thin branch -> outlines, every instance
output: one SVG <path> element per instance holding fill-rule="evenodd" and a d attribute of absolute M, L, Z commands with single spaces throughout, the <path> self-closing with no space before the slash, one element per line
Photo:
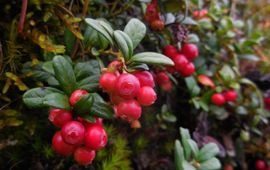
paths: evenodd
<path fill-rule="evenodd" d="M 27 8 L 28 0 L 22 0 L 22 5 L 20 17 L 18 28 L 18 32 L 21 33 L 23 32 L 25 19 L 26 15 Z"/>

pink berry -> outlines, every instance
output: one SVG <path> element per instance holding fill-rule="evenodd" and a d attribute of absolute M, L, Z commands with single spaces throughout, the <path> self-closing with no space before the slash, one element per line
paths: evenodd
<path fill-rule="evenodd" d="M 266 164 L 265 161 L 259 159 L 257 160 L 256 161 L 255 166 L 257 170 L 264 170 L 266 168 Z"/>
<path fill-rule="evenodd" d="M 74 159 L 78 164 L 83 165 L 87 165 L 91 164 L 94 159 L 96 154 L 94 150 L 89 149 L 85 147 L 79 147 L 75 150 L 74 155 Z"/>
<path fill-rule="evenodd" d="M 59 131 L 55 133 L 52 139 L 52 147 L 54 151 L 63 156 L 67 156 L 71 155 L 74 151 L 75 150 L 75 146 L 73 145 L 68 144 L 65 142 L 64 141 L 61 135 L 61 132 Z"/>
<path fill-rule="evenodd" d="M 138 93 L 140 87 L 140 83 L 138 79 L 133 75 L 128 73 L 124 73 L 117 78 L 115 86 L 115 90 L 116 94 L 123 98 L 127 99 L 131 99 L 135 97 Z"/>
<path fill-rule="evenodd" d="M 163 84 L 169 81 L 170 81 L 169 76 L 164 72 L 159 72 L 158 74 L 157 72 L 155 79 L 156 77 L 156 80 L 159 85 Z"/>
<path fill-rule="evenodd" d="M 55 126 L 61 128 L 63 125 L 72 120 L 72 113 L 66 110 L 60 109 L 54 109 L 56 108 L 49 110 L 49 119 L 53 124 Z"/>
<path fill-rule="evenodd" d="M 73 106 L 74 106 L 77 101 L 79 101 L 82 96 L 87 94 L 89 93 L 85 90 L 77 89 L 79 90 L 75 90 L 71 95 L 69 99 L 70 105 Z"/>
<path fill-rule="evenodd" d="M 115 83 L 117 78 L 115 74 L 108 72 L 103 74 L 102 74 L 99 80 L 99 84 L 102 89 L 107 92 L 112 92 L 115 88 Z"/>
<path fill-rule="evenodd" d="M 235 101 L 237 98 L 237 92 L 233 90 L 228 90 L 230 91 L 226 91 L 224 94 L 224 98 L 225 96 L 226 101 Z"/>
<path fill-rule="evenodd" d="M 128 121 L 131 121 L 139 119 L 141 115 L 142 111 L 141 107 L 137 101 L 133 99 L 134 100 L 130 100 L 122 102 L 115 106 L 116 116 Z"/>
<path fill-rule="evenodd" d="M 195 71 L 195 67 L 193 63 L 189 62 L 181 71 L 182 72 L 180 72 L 182 76 L 187 77 L 191 76 Z"/>
<path fill-rule="evenodd" d="M 181 50 L 181 53 L 186 56 L 188 60 L 193 61 L 197 56 L 198 58 L 199 52 L 197 46 L 194 44 L 184 44 Z"/>
<path fill-rule="evenodd" d="M 157 96 L 153 88 L 148 86 L 143 86 L 145 87 L 140 88 L 137 98 L 139 103 L 143 106 L 149 106 L 153 104 L 157 98 Z"/>
<path fill-rule="evenodd" d="M 185 69 L 186 69 L 187 65 L 189 62 L 186 57 L 187 56 L 185 56 L 181 54 L 177 54 L 177 56 L 176 54 L 173 60 L 175 64 L 175 69 L 179 71 L 181 71 Z"/>
<path fill-rule="evenodd" d="M 141 88 L 143 86 L 147 86 L 154 87 L 155 85 L 154 79 L 151 73 L 147 71 L 139 71 L 132 74 L 139 80 Z"/>
<path fill-rule="evenodd" d="M 220 93 L 216 93 L 212 95 L 211 99 L 212 103 L 218 106 L 221 106 L 225 104 L 225 97 Z"/>
<path fill-rule="evenodd" d="M 81 123 L 77 121 L 70 121 L 63 126 L 61 130 L 61 134 L 65 142 L 69 144 L 78 145 L 82 144 L 84 141 L 85 129 L 82 123 Z"/>
<path fill-rule="evenodd" d="M 85 144 L 87 148 L 94 150 L 99 150 L 103 148 L 104 148 L 107 143 L 107 134 L 103 127 L 99 125 L 93 125 L 89 127 L 88 127 L 85 134 Z"/>

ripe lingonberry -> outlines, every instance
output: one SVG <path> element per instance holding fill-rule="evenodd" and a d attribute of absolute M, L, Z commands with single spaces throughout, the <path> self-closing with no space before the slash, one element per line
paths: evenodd
<path fill-rule="evenodd" d="M 167 72 L 171 73 L 175 73 L 177 71 L 174 66 L 167 66 L 166 68 Z"/>
<path fill-rule="evenodd" d="M 110 99 L 111 103 L 115 104 L 119 104 L 119 103 L 124 101 L 127 100 L 121 97 L 117 95 L 119 94 L 111 93 L 110 95 Z"/>
<path fill-rule="evenodd" d="M 266 109 L 270 110 L 270 97 L 265 97 L 264 99 L 265 107 Z"/>
<path fill-rule="evenodd" d="M 183 68 L 180 73 L 181 73 L 182 76 L 187 77 L 191 76 L 195 71 L 195 67 L 193 63 L 189 62 L 188 64 L 187 62 L 187 66 L 186 64 L 184 68 L 183 66 Z"/>
<path fill-rule="evenodd" d="M 234 170 L 234 168 L 230 165 L 225 165 L 224 170 Z"/>
<path fill-rule="evenodd" d="M 212 103 L 218 106 L 220 106 L 224 104 L 225 102 L 225 97 L 220 93 L 216 93 L 212 95 L 211 99 Z"/>
<path fill-rule="evenodd" d="M 103 73 L 100 78 L 99 80 L 99 84 L 102 89 L 107 92 L 112 92 L 115 88 L 115 83 L 117 78 L 115 74 L 108 72 L 107 73 Z"/>
<path fill-rule="evenodd" d="M 181 50 L 181 53 L 186 56 L 188 60 L 192 61 L 198 56 L 199 52 L 197 46 L 194 44 L 184 44 Z"/>
<path fill-rule="evenodd" d="M 75 90 L 71 95 L 69 99 L 70 105 L 73 106 L 74 106 L 77 101 L 81 99 L 80 98 L 84 95 L 88 94 L 89 93 L 85 90 L 77 89 L 79 90 Z"/>
<path fill-rule="evenodd" d="M 49 111 L 49 117 L 48 117 L 51 122 L 52 122 L 54 126 L 61 128 L 63 125 L 72 120 L 72 113 L 66 110 L 60 109 L 58 109 L 54 108 Z"/>
<path fill-rule="evenodd" d="M 151 28 L 154 30 L 160 31 L 164 29 L 164 21 L 163 21 L 159 19 L 155 20 L 150 23 Z"/>
<path fill-rule="evenodd" d="M 171 80 L 169 79 L 168 75 L 164 72 L 160 72 L 158 73 L 157 73 L 155 78 L 158 84 L 161 85 Z"/>
<path fill-rule="evenodd" d="M 178 54 L 174 56 L 173 61 L 174 61 L 176 70 L 180 71 L 181 73 L 185 68 L 186 70 L 187 65 L 189 62 L 185 56 L 181 54 Z"/>
<path fill-rule="evenodd" d="M 117 78 L 115 86 L 115 91 L 117 95 L 126 99 L 130 99 L 136 96 L 138 93 L 140 87 L 140 83 L 138 79 L 133 75 L 128 73 L 123 73 Z"/>
<path fill-rule="evenodd" d="M 170 92 L 172 89 L 172 82 L 170 80 L 160 85 L 162 89 L 163 90 L 167 92 Z"/>
<path fill-rule="evenodd" d="M 150 22 L 154 21 L 154 20 L 159 18 L 159 13 L 157 7 L 157 5 L 153 3 L 151 3 L 147 5 L 146 12 L 144 18 L 146 21 L 150 23 Z"/>
<path fill-rule="evenodd" d="M 141 115 L 142 111 L 141 107 L 137 101 L 133 99 L 134 100 L 130 100 L 122 102 L 115 106 L 115 108 L 116 116 L 128 121 L 131 121 L 139 119 Z"/>
<path fill-rule="evenodd" d="M 151 73 L 147 71 L 138 71 L 132 74 L 139 80 L 141 88 L 143 86 L 147 86 L 154 87 L 155 85 L 154 79 Z"/>
<path fill-rule="evenodd" d="M 86 129 L 85 136 L 85 146 L 93 150 L 99 150 L 103 148 L 107 143 L 107 134 L 103 127 L 99 125 L 92 125 Z"/>
<path fill-rule="evenodd" d="M 110 72 L 114 72 L 122 68 L 123 64 L 121 61 L 115 60 L 116 61 L 112 61 L 108 66 L 108 71 Z"/>
<path fill-rule="evenodd" d="M 225 96 L 226 101 L 235 101 L 237 98 L 237 92 L 233 90 L 228 90 L 230 91 L 226 91 L 224 94 L 224 98 Z"/>
<path fill-rule="evenodd" d="M 79 122 L 80 122 L 84 125 L 85 129 L 86 129 L 91 126 L 94 125 L 98 125 L 103 126 L 103 119 L 98 117 L 95 118 L 95 122 L 93 123 L 86 120 L 80 117 L 77 118 Z"/>
<path fill-rule="evenodd" d="M 259 159 L 257 160 L 256 161 L 255 166 L 257 170 L 264 170 L 266 168 L 266 164 L 265 161 Z"/>
<path fill-rule="evenodd" d="M 94 159 L 96 154 L 95 151 L 85 147 L 79 147 L 75 150 L 74 155 L 74 159 L 78 164 L 83 165 L 87 165 L 91 164 Z"/>
<path fill-rule="evenodd" d="M 172 45 L 167 45 L 163 47 L 163 54 L 170 58 L 173 58 L 176 54 L 177 56 L 177 49 Z"/>
<path fill-rule="evenodd" d="M 148 86 L 143 86 L 145 87 L 141 87 L 138 94 L 137 98 L 139 103 L 143 106 L 149 106 L 153 104 L 157 98 L 157 96 L 153 88 Z"/>
<path fill-rule="evenodd" d="M 68 144 L 65 142 L 64 141 L 61 135 L 61 132 L 59 131 L 55 133 L 52 139 L 52 147 L 54 150 L 54 151 L 63 156 L 67 156 L 71 155 L 74 151 L 75 150 L 75 146 L 73 145 Z"/>
<path fill-rule="evenodd" d="M 70 121 L 63 126 L 61 130 L 61 134 L 65 142 L 69 144 L 78 145 L 82 144 L 84 140 L 85 130 L 83 124 L 77 121 Z"/>

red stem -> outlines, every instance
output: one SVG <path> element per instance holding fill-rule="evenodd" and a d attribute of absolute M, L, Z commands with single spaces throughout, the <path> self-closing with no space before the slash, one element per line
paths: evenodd
<path fill-rule="evenodd" d="M 27 8 L 28 0 L 22 0 L 22 5 L 20 17 L 18 28 L 18 32 L 21 33 L 23 32 L 24 25 L 26 14 Z"/>

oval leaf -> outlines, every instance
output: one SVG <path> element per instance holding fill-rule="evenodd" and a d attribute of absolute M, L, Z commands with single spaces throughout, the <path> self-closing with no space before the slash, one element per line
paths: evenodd
<path fill-rule="evenodd" d="M 132 56 L 133 52 L 133 43 L 129 36 L 124 32 L 120 31 L 119 32 L 125 40 L 129 50 L 129 58 Z"/>
<path fill-rule="evenodd" d="M 83 96 L 82 96 L 78 102 L 76 102 L 75 106 L 74 104 L 74 109 L 73 109 L 77 114 L 81 116 L 86 115 L 88 115 L 90 113 L 91 109 L 94 99 L 92 94 L 87 94 Z"/>
<path fill-rule="evenodd" d="M 69 100 L 68 96 L 60 93 L 53 93 L 49 94 L 44 97 L 44 102 L 43 100 L 44 105 L 52 107 L 61 109 L 70 110 Z"/>
<path fill-rule="evenodd" d="M 122 34 L 120 30 L 116 30 L 118 31 L 114 31 L 113 35 L 118 47 L 122 53 L 125 59 L 127 60 L 131 57 L 132 51 L 133 50 L 129 48 L 128 43 L 125 38 Z"/>
<path fill-rule="evenodd" d="M 164 55 L 158 53 L 152 52 L 142 52 L 144 53 L 139 53 L 131 57 L 130 61 L 129 62 L 141 63 L 152 64 L 158 64 L 174 66 L 174 62 L 169 58 Z"/>
<path fill-rule="evenodd" d="M 72 66 L 69 61 L 62 56 L 55 56 L 53 59 L 53 66 L 55 74 L 55 76 L 64 92 L 69 95 L 75 90 L 76 86 L 76 80 L 74 72 Z"/>
<path fill-rule="evenodd" d="M 94 98 L 94 102 L 91 108 L 91 113 L 93 113 L 93 115 L 100 117 L 109 119 L 113 117 L 114 112 L 111 106 L 110 106 L 96 93 L 92 93 Z"/>
<path fill-rule="evenodd" d="M 221 168 L 221 164 L 219 160 L 216 158 L 212 158 L 202 163 L 201 164 L 200 168 L 198 169 L 201 170 L 217 170 Z"/>
<path fill-rule="evenodd" d="M 214 143 L 209 143 L 204 146 L 203 147 L 199 152 L 197 159 L 198 162 L 203 162 L 208 160 L 214 157 L 219 153 L 219 149 L 217 145 Z"/>
<path fill-rule="evenodd" d="M 124 31 L 131 39 L 133 43 L 133 48 L 135 49 L 140 42 L 144 37 L 146 33 L 146 26 L 139 20 L 134 18 L 132 19 L 131 19 L 125 27 Z"/>
<path fill-rule="evenodd" d="M 176 170 L 184 170 L 183 168 L 183 164 L 182 166 L 184 159 L 185 161 L 184 156 L 183 149 L 179 140 L 176 140 L 175 143 L 175 156 L 174 154 L 175 160 Z"/>

